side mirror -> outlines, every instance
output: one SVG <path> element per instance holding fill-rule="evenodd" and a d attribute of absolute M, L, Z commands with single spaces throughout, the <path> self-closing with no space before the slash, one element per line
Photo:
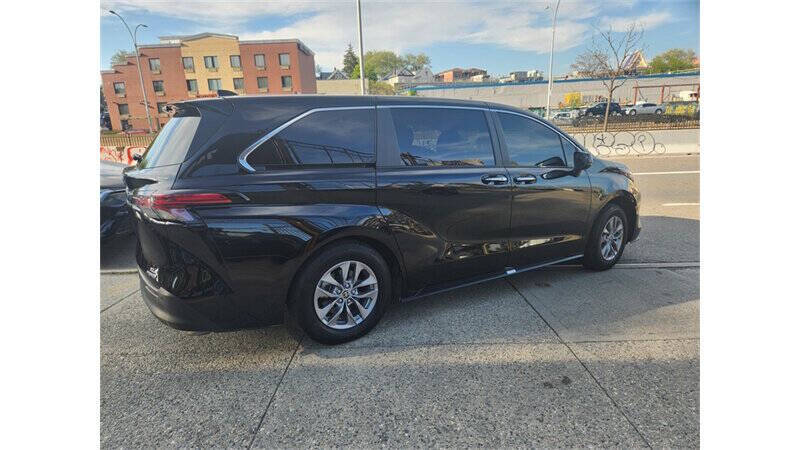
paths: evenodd
<path fill-rule="evenodd" d="M 592 155 L 586 152 L 578 151 L 576 150 L 574 153 L 574 166 L 573 173 L 576 177 L 578 174 L 592 166 Z"/>

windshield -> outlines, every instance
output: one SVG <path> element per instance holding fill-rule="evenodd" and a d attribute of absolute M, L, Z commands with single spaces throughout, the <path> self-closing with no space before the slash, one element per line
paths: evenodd
<path fill-rule="evenodd" d="M 200 117 L 172 117 L 159 133 L 143 155 L 142 160 L 137 167 L 141 168 L 147 168 L 170 165 L 179 164 L 183 162 L 201 119 Z"/>

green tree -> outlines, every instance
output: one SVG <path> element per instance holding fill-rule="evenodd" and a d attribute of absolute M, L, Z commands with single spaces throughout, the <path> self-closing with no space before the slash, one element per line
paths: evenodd
<path fill-rule="evenodd" d="M 695 54 L 693 50 L 689 49 L 676 49 L 678 48 L 668 50 L 651 59 L 649 73 L 659 73 L 672 72 L 681 70 L 692 69 L 694 65 Z"/>
<path fill-rule="evenodd" d="M 369 84 L 368 93 L 374 95 L 394 95 L 395 93 L 394 89 L 389 83 L 383 82 L 372 82 L 372 80 Z"/>
<path fill-rule="evenodd" d="M 429 67 L 431 63 L 429 57 L 423 53 L 415 54 L 407 53 L 403 58 L 403 63 L 406 69 L 410 70 L 415 72 L 425 67 Z"/>
<path fill-rule="evenodd" d="M 119 50 L 111 56 L 111 65 L 120 65 L 126 63 L 128 57 L 134 56 L 133 52 L 128 52 L 123 50 Z"/>
<path fill-rule="evenodd" d="M 365 65 L 365 78 L 372 81 L 377 81 L 378 77 L 374 66 L 369 64 L 368 61 Z M 360 79 L 360 66 L 358 62 L 350 73 L 350 79 Z"/>
<path fill-rule="evenodd" d="M 343 60 L 343 67 L 342 71 L 347 74 L 352 74 L 354 69 L 358 64 L 358 58 L 354 52 L 351 44 L 348 44 L 348 47 L 344 55 Z M 358 79 L 358 76 L 354 77 Z"/>

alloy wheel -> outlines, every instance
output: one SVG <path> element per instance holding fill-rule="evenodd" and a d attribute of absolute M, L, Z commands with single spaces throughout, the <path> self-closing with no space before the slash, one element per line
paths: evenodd
<path fill-rule="evenodd" d="M 317 316 L 322 323 L 330 328 L 342 330 L 353 328 L 363 322 L 373 310 L 378 298 L 378 281 L 372 269 L 367 265 L 358 261 L 343 261 L 328 269 L 317 283 L 314 296 L 314 305 Z"/>
<path fill-rule="evenodd" d="M 606 223 L 601 233 L 600 240 L 600 246 L 601 254 L 604 260 L 610 261 L 617 257 L 621 249 L 624 231 L 624 225 L 622 220 L 618 215 L 613 215 Z"/>

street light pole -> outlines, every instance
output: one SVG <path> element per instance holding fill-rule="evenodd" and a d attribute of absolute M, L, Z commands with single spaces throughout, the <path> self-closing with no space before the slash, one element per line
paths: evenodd
<path fill-rule="evenodd" d="M 149 132 L 152 133 L 153 131 L 149 107 L 144 86 L 142 73 L 140 64 L 140 60 L 138 48 L 138 44 L 136 38 L 136 33 L 139 27 L 147 28 L 147 25 L 142 24 L 138 24 L 132 33 L 126 22 L 119 14 L 112 10 L 108 11 L 117 17 L 122 21 L 130 35 L 134 45 L 138 73 L 145 109 L 148 125 Z"/>
<path fill-rule="evenodd" d="M 359 41 L 359 59 L 360 79 L 360 83 L 361 95 L 366 95 L 365 80 L 364 72 L 363 49 L 363 37 L 362 32 L 361 9 L 361 0 L 356 0 L 357 6 L 358 35 Z"/>
<path fill-rule="evenodd" d="M 558 9 L 560 5 L 560 0 L 558 0 L 555 9 L 553 10 L 552 31 L 551 48 L 549 60 L 549 76 L 547 96 L 547 101 L 545 119 L 549 121 L 550 111 L 551 97 L 553 78 L 553 59 L 554 47 L 556 24 L 556 20 Z M 547 9 L 552 9 L 548 4 Z"/>

